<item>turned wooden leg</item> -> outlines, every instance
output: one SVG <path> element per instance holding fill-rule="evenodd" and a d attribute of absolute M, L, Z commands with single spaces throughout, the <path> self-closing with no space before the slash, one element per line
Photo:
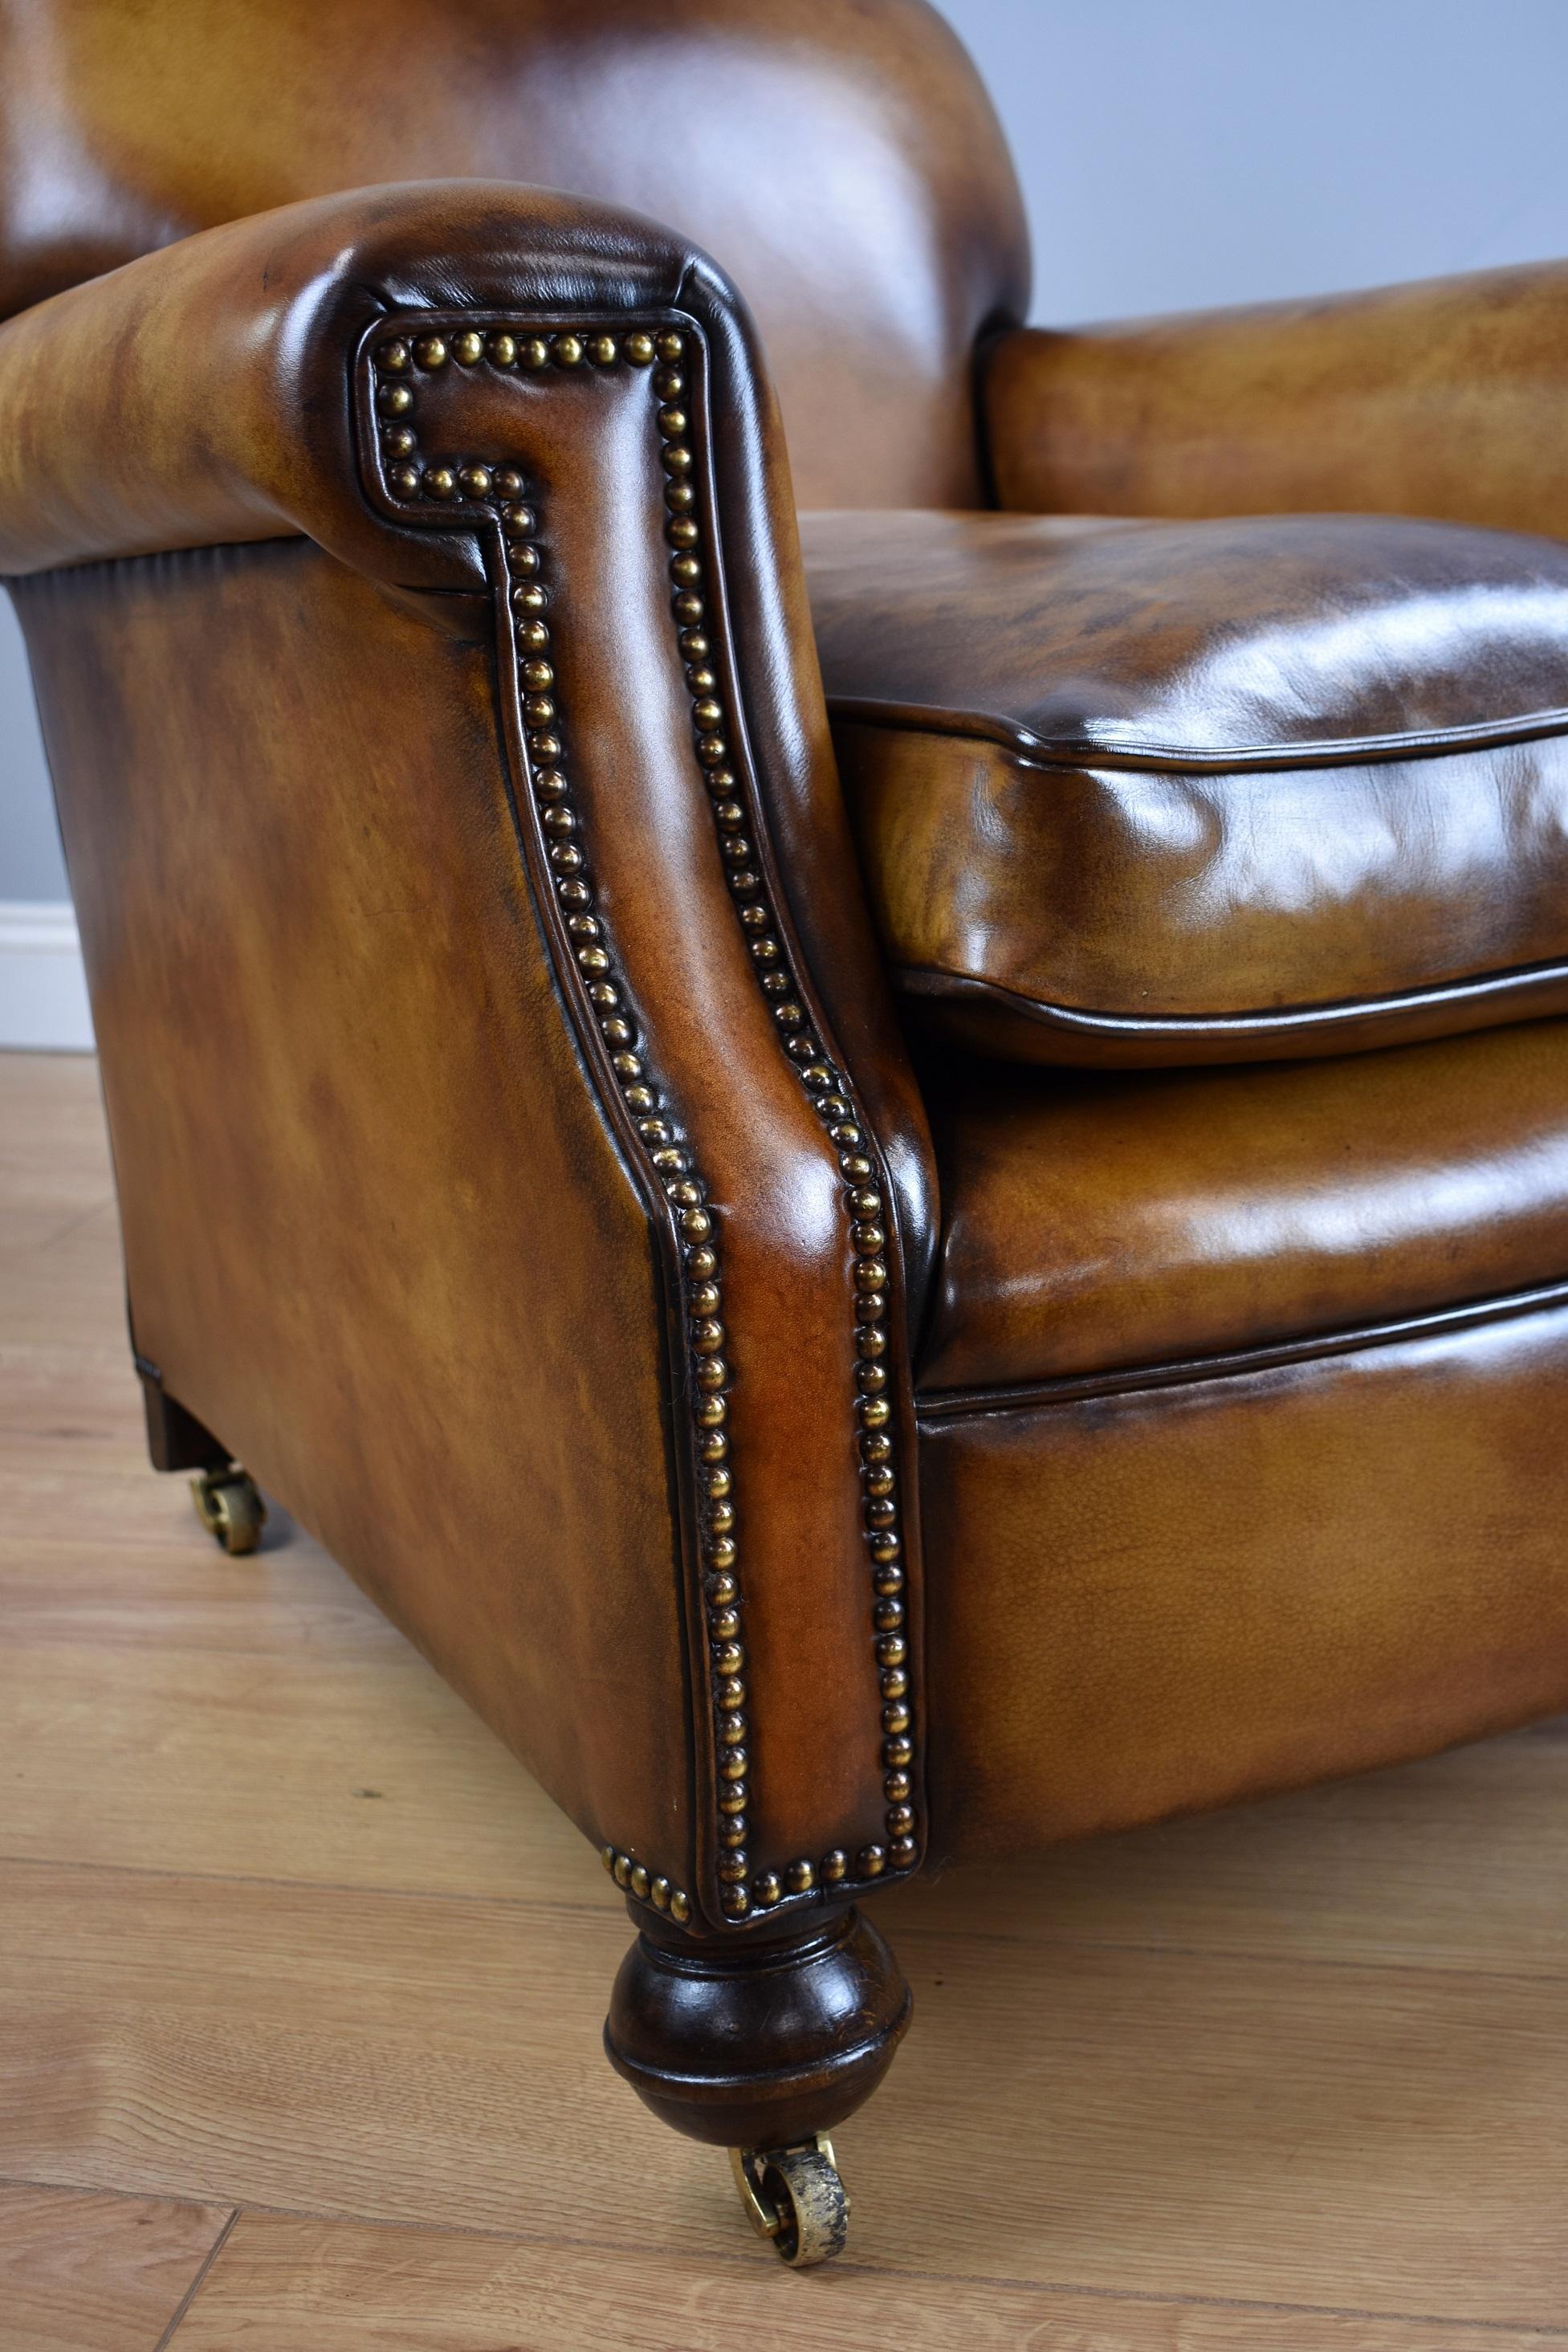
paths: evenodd
<path fill-rule="evenodd" d="M 693 1938 L 632 1907 L 641 1932 L 618 1973 L 604 2033 L 610 2062 L 660 2119 L 689 2136 L 731 2150 L 742 2198 L 754 2223 L 787 2262 L 800 2265 L 827 2260 L 843 2247 L 849 2204 L 826 2135 L 870 2097 L 886 2072 L 911 2015 L 910 1991 L 882 1935 L 852 1909 L 778 1941 Z"/>

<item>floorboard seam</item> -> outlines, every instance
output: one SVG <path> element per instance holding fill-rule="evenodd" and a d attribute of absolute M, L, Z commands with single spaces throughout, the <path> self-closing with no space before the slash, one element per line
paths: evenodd
<path fill-rule="evenodd" d="M 202 2285 L 235 2226 L 240 2209 L 236 2206 L 231 2208 L 221 2229 L 154 2348 L 154 2352 L 166 2352 Z"/>
<path fill-rule="evenodd" d="M 1113 2287 L 1063 2279 L 1030 2279 L 1005 2273 L 929 2270 L 852 2258 L 835 2263 L 835 2276 L 858 2275 L 892 2284 L 991 2289 L 1022 2296 L 1053 2295 L 1106 2304 L 1309 2318 L 1534 2336 L 1551 2343 L 1568 2342 L 1568 2326 L 1530 2317 L 1482 2317 L 1472 2315 L 1203 2294 L 1175 2289 Z M 182 2304 L 181 2317 L 239 2219 L 252 2216 L 343 2228 L 426 2235 L 505 2246 L 592 2253 L 617 2252 L 653 2259 L 670 2258 L 672 2250 L 661 2243 L 595 2234 L 591 2237 L 489 2228 L 480 2225 L 297 2206 L 281 2206 L 247 2197 L 236 2203 Z M 0 2176 L 0 2185 L 78 2189 L 81 2193 L 165 2198 L 182 2203 L 224 2203 L 224 2199 L 158 2188 L 104 2191 L 99 2185 Z M 674 2258 L 773 2275 L 745 2245 L 734 2249 L 674 2251 Z M 175 2321 L 154 2351 L 167 2352 Z"/>

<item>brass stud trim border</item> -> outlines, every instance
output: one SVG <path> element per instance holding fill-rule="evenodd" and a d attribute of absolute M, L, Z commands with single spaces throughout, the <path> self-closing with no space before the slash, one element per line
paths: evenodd
<path fill-rule="evenodd" d="M 690 331 L 662 328 L 612 333 L 480 329 L 388 337 L 373 350 L 374 395 L 384 483 L 395 501 L 479 504 L 490 511 L 501 532 L 531 805 L 580 976 L 613 1078 L 675 1220 L 681 1248 L 698 1496 L 702 1499 L 703 1598 L 711 1659 L 720 1906 L 736 1922 L 815 1896 L 841 1896 L 918 1862 L 904 1583 L 885 1366 L 888 1271 L 885 1201 L 862 1114 L 845 1074 L 828 1057 L 806 1007 L 767 878 L 756 869 L 728 740 L 739 732 L 711 656 L 697 461 L 684 399 Z M 418 379 L 454 364 L 466 371 L 483 364 L 503 370 L 588 372 L 623 364 L 653 373 L 675 636 L 690 701 L 696 760 L 707 790 L 732 901 L 783 1049 L 836 1151 L 852 1251 L 857 1448 L 873 1600 L 871 1615 L 881 1693 L 885 1843 L 870 1842 L 852 1859 L 841 1849 L 753 1874 L 747 1851 L 749 1757 L 736 1517 L 726 1423 L 733 1375 L 723 1355 L 722 1279 L 707 1186 L 649 1069 L 626 1005 L 582 844 L 555 690 L 544 546 L 523 473 L 448 456 L 422 461 L 415 422 Z M 685 1925 L 691 1899 L 662 1874 L 608 1843 L 600 1857 L 619 1885 Z"/>
<path fill-rule="evenodd" d="M 600 1848 L 601 1864 L 618 1885 L 640 1901 L 647 1902 L 682 1926 L 691 1920 L 692 1907 L 689 1896 L 662 1874 L 651 1875 L 646 1866 L 608 1843 Z"/>
<path fill-rule="evenodd" d="M 886 1364 L 889 1269 L 886 1202 L 862 1112 L 845 1072 L 830 1058 L 810 1013 L 761 861 L 746 834 L 747 814 L 730 749 L 741 731 L 713 660 L 712 619 L 702 565 L 705 527 L 690 417 L 681 403 L 688 392 L 676 336 L 653 378 L 664 485 L 674 612 L 690 703 L 695 754 L 709 797 L 730 896 L 780 1043 L 836 1153 L 852 1250 L 857 1428 L 862 1522 L 873 1586 L 872 1622 L 881 1693 L 885 1843 L 872 1842 L 858 1851 L 852 1876 L 861 1882 L 915 1866 L 919 1858 L 913 1771 L 915 1758 L 904 1564 Z M 779 1879 L 768 1873 L 751 1883 L 751 1897 L 764 1909 L 780 1900 Z M 834 1851 L 821 1864 L 823 1883 L 838 1886 L 852 1875 L 846 1856 Z M 804 1893 L 816 1882 L 811 1864 L 800 1861 L 785 1874 L 789 1888 Z"/>

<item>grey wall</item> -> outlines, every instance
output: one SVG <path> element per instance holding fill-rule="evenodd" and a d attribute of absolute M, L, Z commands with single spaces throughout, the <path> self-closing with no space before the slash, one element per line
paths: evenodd
<path fill-rule="evenodd" d="M 0 593 L 0 900 L 61 900 L 68 894 L 22 639 L 8 596 Z"/>
<path fill-rule="evenodd" d="M 974 54 L 998 103 L 1027 193 L 1035 237 L 1035 316 L 1056 323 L 1323 291 L 1568 254 L 1568 159 L 1561 123 L 1568 71 L 1568 0 L 945 0 L 945 11 Z"/>
<path fill-rule="evenodd" d="M 1036 246 L 1036 316 L 1058 322 L 1369 284 L 1568 253 L 1568 156 L 1560 125 L 1568 75 L 1567 0 L 947 0 L 946 12 L 974 52 L 997 98 L 1029 197 Z M 64 897 L 66 888 L 15 625 L 0 597 L 0 898 Z"/>

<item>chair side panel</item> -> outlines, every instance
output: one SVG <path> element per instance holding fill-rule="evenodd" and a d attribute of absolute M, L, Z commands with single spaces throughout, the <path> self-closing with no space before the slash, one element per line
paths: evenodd
<path fill-rule="evenodd" d="M 584 1830 L 691 1884 L 691 1772 L 677 1526 L 667 1424 L 665 1306 L 646 1218 L 577 1056 L 517 855 L 489 656 L 423 625 L 306 541 L 283 541 L 46 574 L 19 591 L 84 939 L 120 1198 L 135 1341 L 177 1396 L 276 1491 L 508 1743 Z"/>

